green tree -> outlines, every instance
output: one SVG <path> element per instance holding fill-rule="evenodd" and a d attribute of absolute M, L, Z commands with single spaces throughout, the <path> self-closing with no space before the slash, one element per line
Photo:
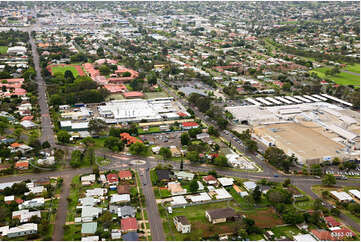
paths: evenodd
<path fill-rule="evenodd" d="M 119 138 L 111 136 L 110 136 L 106 138 L 104 142 L 104 147 L 105 147 L 115 152 L 118 152 L 123 150 L 124 148 L 124 144 Z"/>
<path fill-rule="evenodd" d="M 64 74 L 64 78 L 69 82 L 72 83 L 75 79 L 74 75 L 73 75 L 72 71 L 68 70 L 66 70 Z"/>
<path fill-rule="evenodd" d="M 111 73 L 111 69 L 106 65 L 101 65 L 99 68 L 99 70 L 100 74 L 105 76 L 110 74 Z"/>
<path fill-rule="evenodd" d="M 327 186 L 331 186 L 336 184 L 336 178 L 331 174 L 327 174 L 323 177 L 322 181 L 322 184 Z"/>
<path fill-rule="evenodd" d="M 190 183 L 189 188 L 190 192 L 193 193 L 197 192 L 199 187 L 199 185 L 197 181 L 198 180 L 193 179 Z"/>
<path fill-rule="evenodd" d="M 190 141 L 190 137 L 189 137 L 188 133 L 185 132 L 181 134 L 181 144 L 184 145 L 189 145 Z"/>
<path fill-rule="evenodd" d="M 144 156 L 146 155 L 148 150 L 147 146 L 142 143 L 138 142 L 131 144 L 129 148 L 130 153 L 134 155 L 140 155 Z"/>
<path fill-rule="evenodd" d="M 161 147 L 159 151 L 159 156 L 160 154 L 163 158 L 164 159 L 168 159 L 172 157 L 172 154 L 169 148 L 167 147 Z"/>
<path fill-rule="evenodd" d="M 209 126 L 208 129 L 208 133 L 209 135 L 218 137 L 219 135 L 219 133 L 217 129 L 213 126 Z"/>
<path fill-rule="evenodd" d="M 70 142 L 71 135 L 66 131 L 64 130 L 59 130 L 61 131 L 57 132 L 57 138 L 60 143 L 65 144 Z"/>
<path fill-rule="evenodd" d="M 187 152 L 186 157 L 188 159 L 192 162 L 198 162 L 199 160 L 199 153 L 196 151 L 189 151 L 191 152 Z"/>
<path fill-rule="evenodd" d="M 101 47 L 100 46 L 97 50 L 97 55 L 100 57 L 104 57 L 104 49 Z"/>
<path fill-rule="evenodd" d="M 98 134 L 102 131 L 107 127 L 107 125 L 103 120 L 97 119 L 93 119 L 89 121 L 89 129 L 90 131 L 95 133 Z"/>
<path fill-rule="evenodd" d="M 202 132 L 201 128 L 193 128 L 189 130 L 188 129 L 188 133 L 191 138 L 196 138 L 197 134 L 203 133 Z"/>
<path fill-rule="evenodd" d="M 252 193 L 252 196 L 255 202 L 259 202 L 261 200 L 262 194 L 262 193 L 259 186 L 257 185 Z"/>
<path fill-rule="evenodd" d="M 228 166 L 228 160 L 224 155 L 220 155 L 214 159 L 214 163 L 215 165 L 224 167 Z"/>
<path fill-rule="evenodd" d="M 82 163 L 82 158 L 83 156 L 81 151 L 79 150 L 74 150 L 71 155 L 70 165 L 74 168 L 80 167 Z"/>
<path fill-rule="evenodd" d="M 291 180 L 288 178 L 284 180 L 286 181 L 283 182 L 283 187 L 287 187 L 291 184 Z"/>

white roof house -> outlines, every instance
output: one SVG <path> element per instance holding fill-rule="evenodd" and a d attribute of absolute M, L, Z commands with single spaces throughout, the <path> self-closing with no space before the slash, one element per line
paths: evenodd
<path fill-rule="evenodd" d="M 353 199 L 349 194 L 345 192 L 332 191 L 330 192 L 331 194 L 332 195 L 339 200 L 339 201 L 344 202 L 352 201 Z"/>
<path fill-rule="evenodd" d="M 250 195 L 247 193 L 249 192 L 243 191 L 238 194 L 242 197 L 244 197 Z"/>
<path fill-rule="evenodd" d="M 41 212 L 39 211 L 35 211 L 29 212 L 29 210 L 21 210 L 17 211 L 13 211 L 12 214 L 12 218 L 18 218 L 22 224 L 23 223 L 29 222 L 30 218 L 34 216 L 41 218 Z"/>
<path fill-rule="evenodd" d="M 111 198 L 110 203 L 116 203 L 120 202 L 121 203 L 130 202 L 130 195 L 128 194 L 112 194 Z"/>
<path fill-rule="evenodd" d="M 99 236 L 89 236 L 85 237 L 83 237 L 82 236 L 81 241 L 99 241 Z"/>
<path fill-rule="evenodd" d="M 185 200 L 184 196 L 176 196 L 172 197 L 173 202 L 172 200 L 171 204 L 172 206 L 177 205 L 183 205 L 189 203 Z"/>
<path fill-rule="evenodd" d="M 233 178 L 229 178 L 223 177 L 224 178 L 220 178 L 216 179 L 220 182 L 221 185 L 225 187 L 225 186 L 229 186 L 233 185 L 234 180 Z"/>
<path fill-rule="evenodd" d="M 91 183 L 95 182 L 96 177 L 95 174 L 88 174 L 90 175 L 82 176 L 81 178 L 81 182 L 84 183 Z"/>
<path fill-rule="evenodd" d="M 93 188 L 95 189 L 90 189 L 86 190 L 86 195 L 87 197 L 94 196 L 103 196 L 107 193 L 107 189 L 103 188 Z"/>
<path fill-rule="evenodd" d="M 9 228 L 6 235 L 10 238 L 22 236 L 26 235 L 33 234 L 37 233 L 38 229 L 37 224 L 33 223 L 25 223 L 27 224 L 23 224 L 16 227 Z"/>
<path fill-rule="evenodd" d="M 211 200 L 211 198 L 208 194 L 204 192 L 205 193 L 201 193 L 197 195 L 189 195 L 188 197 L 192 202 L 196 202 L 207 201 Z"/>
<path fill-rule="evenodd" d="M 33 198 L 35 199 L 25 201 L 21 204 L 18 205 L 18 206 L 20 210 L 26 208 L 31 208 L 40 207 L 44 205 L 45 203 L 45 202 L 44 198 Z"/>
<path fill-rule="evenodd" d="M 96 199 L 92 197 L 85 197 L 80 199 L 79 198 L 79 202 L 80 202 L 82 206 L 93 206 L 97 204 L 97 203 L 101 201 L 98 199 Z"/>
<path fill-rule="evenodd" d="M 194 176 L 194 174 L 189 172 L 181 171 L 178 171 L 174 172 L 175 176 L 179 179 L 184 180 L 193 180 Z"/>
<path fill-rule="evenodd" d="M 248 182 L 244 182 L 243 185 L 247 190 L 248 191 L 252 191 L 256 188 L 257 184 L 255 182 L 251 181 L 246 181 Z"/>
<path fill-rule="evenodd" d="M 13 195 L 9 195 L 11 196 L 5 196 L 4 198 L 4 202 L 10 202 L 15 200 L 15 196 Z"/>
<path fill-rule="evenodd" d="M 318 241 L 310 234 L 299 234 L 294 236 L 293 237 L 294 241 Z"/>
<path fill-rule="evenodd" d="M 94 218 L 98 218 L 99 214 L 102 212 L 102 208 L 100 208 L 89 206 L 83 206 L 82 209 L 81 216 L 82 222 L 89 222 L 93 220 Z"/>
<path fill-rule="evenodd" d="M 348 192 L 358 199 L 359 201 L 360 199 L 360 192 L 361 191 L 357 190 L 352 189 L 354 190 L 349 190 Z"/>
<path fill-rule="evenodd" d="M 225 199 L 230 198 L 232 197 L 225 188 L 220 188 L 213 191 L 216 193 L 216 199 Z"/>
<path fill-rule="evenodd" d="M 24 193 L 24 195 L 29 195 L 31 193 L 36 194 L 40 194 L 45 191 L 46 191 L 46 188 L 43 186 L 34 186 L 36 187 L 31 187 L 27 188 L 29 189 L 29 192 Z"/>

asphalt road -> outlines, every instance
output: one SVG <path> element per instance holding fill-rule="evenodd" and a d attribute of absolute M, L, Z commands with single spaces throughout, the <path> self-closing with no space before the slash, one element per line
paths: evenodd
<path fill-rule="evenodd" d="M 46 141 L 48 141 L 52 147 L 53 146 L 55 145 L 55 136 L 52 127 L 51 119 L 49 113 L 49 109 L 47 100 L 46 89 L 46 85 L 41 75 L 41 69 L 39 63 L 39 56 L 36 45 L 32 36 L 31 35 L 31 30 L 28 31 L 29 37 L 29 41 L 31 45 L 32 49 L 32 55 L 33 57 L 36 74 L 36 75 L 35 79 L 38 85 L 38 102 L 40 107 L 41 123 L 41 135 L 40 140 L 42 143 Z"/>

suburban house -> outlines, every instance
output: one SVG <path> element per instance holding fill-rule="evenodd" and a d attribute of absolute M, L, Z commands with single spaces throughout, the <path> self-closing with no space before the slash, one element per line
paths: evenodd
<path fill-rule="evenodd" d="M 130 190 L 128 185 L 118 185 L 117 188 L 117 193 L 120 194 L 130 194 Z"/>
<path fill-rule="evenodd" d="M 128 194 L 112 194 L 110 202 L 111 204 L 116 203 L 125 203 L 130 202 L 130 195 Z"/>
<path fill-rule="evenodd" d="M 191 231 L 191 225 L 187 218 L 184 216 L 175 216 L 174 218 L 173 216 L 173 221 L 178 232 L 185 233 L 190 233 Z"/>
<path fill-rule="evenodd" d="M 94 189 L 90 189 L 86 190 L 86 197 L 100 197 L 104 196 L 107 192 L 107 189 L 105 188 L 92 188 Z"/>
<path fill-rule="evenodd" d="M 92 197 L 83 197 L 85 198 L 80 198 L 79 201 L 82 206 L 94 206 L 101 201 L 99 200 L 101 199 L 96 199 Z"/>
<path fill-rule="evenodd" d="M 341 202 L 351 202 L 353 199 L 349 194 L 343 191 L 340 192 L 336 191 L 331 191 L 330 193 L 331 197 L 332 197 L 338 201 Z"/>
<path fill-rule="evenodd" d="M 92 222 L 88 223 L 84 223 L 82 224 L 81 233 L 82 235 L 86 235 L 95 234 L 95 233 L 97 229 L 97 222 Z"/>
<path fill-rule="evenodd" d="M 118 172 L 119 179 L 122 180 L 130 180 L 132 179 L 132 175 L 131 171 L 127 170 L 122 170 Z"/>
<path fill-rule="evenodd" d="M 126 219 L 121 219 L 121 232 L 128 232 L 135 231 L 133 232 L 137 231 L 138 227 L 136 218 L 124 218 Z"/>
<path fill-rule="evenodd" d="M 98 218 L 99 214 L 101 214 L 102 210 L 102 208 L 95 207 L 89 206 L 84 206 L 82 207 L 81 218 L 82 222 L 90 222 L 94 219 Z"/>
<path fill-rule="evenodd" d="M 247 191 L 252 191 L 256 188 L 257 184 L 255 182 L 251 181 L 246 181 L 248 182 L 244 182 L 243 185 Z"/>
<path fill-rule="evenodd" d="M 182 180 L 189 180 L 187 181 L 193 180 L 194 176 L 194 174 L 189 172 L 181 171 L 178 171 L 174 172 L 174 173 L 177 178 L 177 179 Z"/>
<path fill-rule="evenodd" d="M 207 210 L 205 213 L 206 218 L 212 223 L 214 224 L 226 222 L 227 221 L 234 220 L 239 217 L 235 211 L 234 209 L 230 208 L 217 208 L 219 209 L 215 209 Z"/>
<path fill-rule="evenodd" d="M 118 176 L 115 174 L 109 173 L 111 174 L 107 174 L 106 179 L 107 177 L 107 182 L 110 184 L 114 184 L 114 185 L 118 184 Z"/>
<path fill-rule="evenodd" d="M 109 210 L 110 212 L 118 215 L 118 217 L 123 218 L 131 217 L 135 217 L 136 213 L 136 209 L 130 206 L 123 206 L 113 205 L 109 205 Z"/>
<path fill-rule="evenodd" d="M 203 177 L 203 181 L 207 183 L 208 184 L 212 185 L 217 184 L 217 180 L 214 176 L 210 175 Z"/>
<path fill-rule="evenodd" d="M 170 177 L 171 175 L 171 171 L 169 170 L 156 170 L 156 173 L 159 181 L 168 181 L 172 178 Z"/>
<path fill-rule="evenodd" d="M 90 175 L 82 176 L 81 179 L 82 185 L 90 185 L 95 182 L 96 178 L 95 174 L 88 174 Z"/>
<path fill-rule="evenodd" d="M 228 186 L 232 186 L 234 181 L 234 179 L 232 178 L 228 178 L 224 177 L 222 178 L 218 178 L 219 183 L 224 187 Z"/>
<path fill-rule="evenodd" d="M 35 199 L 25 201 L 21 204 L 18 205 L 18 206 L 20 210 L 26 208 L 35 208 L 39 207 L 44 206 L 45 202 L 44 198 L 33 198 Z"/>
<path fill-rule="evenodd" d="M 23 224 L 16 227 L 9 228 L 9 230 L 7 231 L 3 231 L 3 236 L 5 236 L 5 235 L 10 238 L 11 238 L 28 235 L 32 234 L 36 234 L 38 231 L 38 225 L 34 223 L 25 223 L 27 224 Z"/>
<path fill-rule="evenodd" d="M 122 133 L 121 132 L 120 137 L 122 140 L 127 142 L 127 145 L 130 145 L 137 142 L 142 143 L 143 143 L 143 141 L 137 138 L 132 136 L 128 133 Z"/>
<path fill-rule="evenodd" d="M 15 168 L 21 170 L 27 170 L 29 167 L 29 161 L 25 160 L 26 161 L 20 160 L 22 161 L 17 161 L 15 164 Z"/>
<path fill-rule="evenodd" d="M 139 237 L 137 232 L 129 232 L 127 233 L 122 235 L 122 240 L 125 241 L 138 241 L 138 239 Z"/>
<path fill-rule="evenodd" d="M 168 190 L 170 191 L 172 195 L 181 195 L 187 193 L 187 190 L 182 188 L 181 184 L 178 182 L 170 182 L 166 185 L 168 186 Z"/>
<path fill-rule="evenodd" d="M 29 222 L 30 218 L 34 216 L 41 218 L 41 212 L 39 211 L 35 211 L 29 212 L 29 210 L 20 210 L 16 211 L 13 211 L 12 214 L 12 219 L 16 219 L 16 218 L 20 220 L 20 223 L 25 223 Z"/>

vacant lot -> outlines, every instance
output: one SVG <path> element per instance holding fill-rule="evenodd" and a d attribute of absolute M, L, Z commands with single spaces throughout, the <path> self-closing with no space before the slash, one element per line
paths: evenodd
<path fill-rule="evenodd" d="M 6 46 L 0 46 L 0 54 L 6 54 L 8 49 L 8 47 Z"/>
<path fill-rule="evenodd" d="M 255 212 L 247 213 L 245 213 L 247 216 L 255 221 L 255 225 L 261 228 L 270 228 L 275 227 L 275 226 L 284 224 L 281 218 L 274 212 L 272 208 L 269 208 L 265 210 L 260 210 Z"/>
<path fill-rule="evenodd" d="M 342 72 L 336 75 L 330 76 L 326 76 L 326 71 L 332 69 L 328 67 L 321 67 L 323 68 L 318 68 L 311 71 L 317 74 L 322 78 L 327 78 L 333 81 L 338 84 L 343 85 L 351 85 L 360 86 L 360 76 L 359 76 L 344 72 Z M 351 69 L 356 69 L 356 67 L 352 66 Z"/>

